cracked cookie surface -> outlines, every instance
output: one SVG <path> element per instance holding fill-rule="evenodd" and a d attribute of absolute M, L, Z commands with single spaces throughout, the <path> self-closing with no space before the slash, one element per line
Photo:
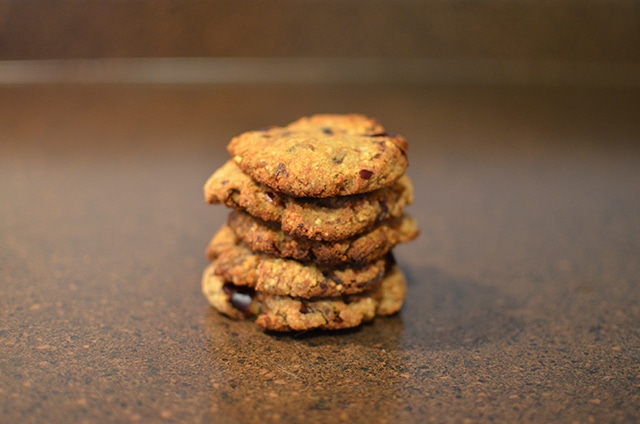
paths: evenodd
<path fill-rule="evenodd" d="M 406 153 L 408 148 L 406 140 L 401 136 L 389 133 L 375 120 L 362 115 L 316 115 L 299 119 L 284 127 L 274 127 L 260 131 L 249 131 L 233 138 L 226 148 L 233 159 L 243 171 L 261 183 L 279 192 L 295 197 L 312 197 L 319 198 L 341 196 L 363 193 L 389 186 L 403 174 L 408 164 Z"/>
<path fill-rule="evenodd" d="M 365 264 L 386 255 L 395 245 L 413 240 L 419 233 L 417 225 L 413 219 L 407 215 L 383 221 L 372 230 L 347 239 L 331 242 L 313 240 L 302 237 L 294 237 L 283 232 L 277 223 L 263 221 L 246 213 L 234 210 L 228 217 L 228 224 L 238 237 L 243 240 L 252 251 L 264 253 L 272 256 L 310 262 L 323 266 L 334 266 L 344 262 L 359 265 Z"/>
<path fill-rule="evenodd" d="M 341 240 L 369 230 L 382 220 L 401 216 L 406 206 L 413 202 L 413 186 L 408 176 L 404 175 L 390 186 L 364 194 L 319 199 L 309 198 L 296 198 L 279 193 L 265 185 L 258 182 L 243 172 L 233 161 L 231 159 L 209 177 L 204 186 L 204 195 L 207 202 L 213 204 L 224 204 L 236 210 L 242 210 L 262 220 L 279 222 L 283 231 L 293 236 L 328 241 Z"/>

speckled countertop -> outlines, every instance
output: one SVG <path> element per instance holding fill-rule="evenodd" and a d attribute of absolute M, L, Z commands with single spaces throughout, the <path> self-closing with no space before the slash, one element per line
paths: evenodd
<path fill-rule="evenodd" d="M 0 422 L 351 422 L 638 422 L 640 414 L 640 92 L 632 89 L 419 87 L 413 86 L 39 86 L 0 86 Z M 248 129 L 286 122 L 312 112 L 361 112 L 373 115 L 410 140 L 410 174 L 417 188 L 417 200 L 410 210 L 423 231 L 418 241 L 396 248 L 397 259 L 408 278 L 409 296 L 401 314 L 346 333 L 267 335 L 249 322 L 233 322 L 212 311 L 200 292 L 200 275 L 207 263 L 203 251 L 209 239 L 226 218 L 227 209 L 204 204 L 201 188 L 207 176 L 228 158 L 224 146 L 233 135 Z"/>

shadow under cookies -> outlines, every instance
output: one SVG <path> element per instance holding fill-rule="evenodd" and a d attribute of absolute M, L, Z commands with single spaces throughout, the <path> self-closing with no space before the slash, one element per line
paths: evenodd
<path fill-rule="evenodd" d="M 433 351 L 456 349 L 472 349 L 488 343 L 500 343 L 518 336 L 524 328 L 524 322 L 516 316 L 520 301 L 500 292 L 497 288 L 484 285 L 470 279 L 451 276 L 434 267 L 405 267 L 404 271 L 407 279 L 409 293 L 402 311 L 403 321 L 403 335 L 401 344 L 403 348 L 414 348 Z"/>

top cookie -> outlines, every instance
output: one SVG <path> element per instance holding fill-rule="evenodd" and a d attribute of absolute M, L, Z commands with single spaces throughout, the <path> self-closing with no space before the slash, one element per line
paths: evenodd
<path fill-rule="evenodd" d="M 403 137 L 385 132 L 384 128 L 375 120 L 362 115 L 352 114 L 348 115 L 317 115 L 297 120 L 284 127 L 275 127 L 261 131 L 250 131 L 233 138 L 227 148 L 233 159 L 245 173 L 276 191 L 295 197 L 314 197 L 319 198 L 349 195 L 368 192 L 388 186 L 402 175 L 408 165 L 406 154 L 408 146 Z"/>

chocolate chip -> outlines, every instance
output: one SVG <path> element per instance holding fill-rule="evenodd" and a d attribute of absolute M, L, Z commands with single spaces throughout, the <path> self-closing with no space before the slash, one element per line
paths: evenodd
<path fill-rule="evenodd" d="M 299 312 L 303 314 L 306 314 L 310 312 L 307 306 L 304 302 L 301 302 L 301 303 L 300 307 Z"/>
<path fill-rule="evenodd" d="M 232 306 L 241 311 L 245 313 L 249 313 L 249 309 L 251 305 L 255 292 L 252 288 L 248 287 L 240 286 L 236 286 L 230 283 L 225 283 L 223 286 L 223 292 L 227 295 Z"/>
<path fill-rule="evenodd" d="M 344 160 L 344 156 L 340 157 L 334 157 L 332 158 L 332 162 L 336 164 L 342 164 L 343 160 Z"/>
<path fill-rule="evenodd" d="M 230 303 L 237 309 L 245 313 L 248 313 L 252 302 L 252 298 L 250 295 L 242 293 L 236 293 L 230 298 Z"/>
<path fill-rule="evenodd" d="M 365 169 L 363 169 L 359 171 L 359 176 L 363 179 L 368 180 L 373 176 L 373 172 Z"/>
<path fill-rule="evenodd" d="M 328 135 L 333 135 L 334 133 L 332 129 L 328 127 L 323 127 L 322 130 L 322 132 Z"/>
<path fill-rule="evenodd" d="M 229 182 L 229 180 L 227 179 L 223 179 L 225 180 L 221 181 L 221 185 L 224 186 L 228 184 Z"/>

